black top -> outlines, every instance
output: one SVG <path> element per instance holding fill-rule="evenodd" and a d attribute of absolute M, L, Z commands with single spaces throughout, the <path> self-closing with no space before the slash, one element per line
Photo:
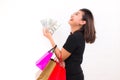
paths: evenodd
<path fill-rule="evenodd" d="M 83 54 L 85 46 L 85 42 L 84 37 L 82 31 L 78 30 L 80 31 L 75 31 L 72 35 L 72 32 L 68 37 L 66 42 L 63 47 L 64 49 L 71 53 L 70 57 L 68 57 L 65 61 L 66 66 L 66 70 L 67 74 L 72 74 L 70 75 L 80 73 L 82 72 L 81 66 L 80 68 L 80 64 L 82 63 L 83 58 Z"/>

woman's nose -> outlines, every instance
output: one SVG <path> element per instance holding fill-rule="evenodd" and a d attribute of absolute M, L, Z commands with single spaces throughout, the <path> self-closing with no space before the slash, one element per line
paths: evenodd
<path fill-rule="evenodd" d="M 71 18 L 74 16 L 72 13 Z"/>

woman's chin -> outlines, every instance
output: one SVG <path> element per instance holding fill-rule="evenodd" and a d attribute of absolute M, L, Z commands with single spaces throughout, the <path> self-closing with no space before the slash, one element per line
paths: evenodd
<path fill-rule="evenodd" d="M 67 24 L 72 25 L 72 22 L 70 21 L 67 22 L 69 23 Z"/>

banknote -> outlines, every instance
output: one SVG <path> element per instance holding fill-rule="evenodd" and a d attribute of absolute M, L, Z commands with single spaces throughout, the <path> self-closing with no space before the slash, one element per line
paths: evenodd
<path fill-rule="evenodd" d="M 48 30 L 49 30 L 51 34 L 55 34 L 53 33 L 60 27 L 60 23 L 57 22 L 57 21 L 50 18 L 48 18 L 40 20 L 41 25 L 42 23 L 43 28 L 48 28 Z"/>

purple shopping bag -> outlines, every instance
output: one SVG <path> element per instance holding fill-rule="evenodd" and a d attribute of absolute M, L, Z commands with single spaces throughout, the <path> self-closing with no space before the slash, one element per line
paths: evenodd
<path fill-rule="evenodd" d="M 50 60 L 52 56 L 54 51 L 57 46 L 56 46 L 50 50 L 43 55 L 40 59 L 36 61 L 36 66 L 42 70 L 43 70 Z"/>

